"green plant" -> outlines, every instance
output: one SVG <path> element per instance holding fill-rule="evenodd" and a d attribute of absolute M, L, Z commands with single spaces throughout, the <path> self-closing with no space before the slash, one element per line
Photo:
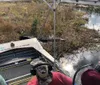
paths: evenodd
<path fill-rule="evenodd" d="M 37 36 L 37 31 L 38 27 L 37 29 L 38 21 L 36 18 L 33 22 L 31 30 L 31 34 L 35 36 Z"/>

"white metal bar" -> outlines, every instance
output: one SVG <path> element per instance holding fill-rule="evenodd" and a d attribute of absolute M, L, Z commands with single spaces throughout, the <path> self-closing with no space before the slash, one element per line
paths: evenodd
<path fill-rule="evenodd" d="M 91 5 L 93 5 L 100 6 L 100 1 L 80 1 L 76 2 L 76 0 L 61 0 L 61 2 L 65 2 L 69 3 L 78 4 Z"/>
<path fill-rule="evenodd" d="M 43 0 L 48 6 L 51 10 L 53 10 L 52 6 L 45 0 Z"/>
<path fill-rule="evenodd" d="M 56 46 L 55 37 L 56 32 L 55 34 L 56 26 L 56 4 L 55 0 L 53 0 L 54 8 L 53 7 L 54 16 L 54 20 L 53 18 L 54 22 L 53 20 L 54 24 L 54 56 L 56 59 L 56 53 L 55 55 L 56 51 L 55 53 L 56 49 L 56 48 L 55 44 Z"/>

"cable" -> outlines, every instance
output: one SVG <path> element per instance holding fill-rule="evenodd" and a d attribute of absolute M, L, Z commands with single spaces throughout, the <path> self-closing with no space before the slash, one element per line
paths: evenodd
<path fill-rule="evenodd" d="M 40 28 L 41 29 L 45 27 L 45 23 L 46 24 L 50 14 L 50 9 L 47 11 L 49 11 L 46 16 L 45 20 L 43 24 Z M 42 35 L 40 30 L 40 33 L 38 37 L 38 38 Z M 51 8 L 53 5 L 52 3 Z M 44 1 L 45 0 L 43 0 L 43 1 Z"/>

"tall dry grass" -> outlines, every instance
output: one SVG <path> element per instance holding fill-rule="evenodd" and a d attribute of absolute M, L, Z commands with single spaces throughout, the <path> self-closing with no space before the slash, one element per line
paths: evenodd
<path fill-rule="evenodd" d="M 53 13 L 45 3 L 35 1 L 33 1 L 29 3 L 24 2 L 22 3 L 18 2 L 14 3 L 0 3 L 0 43 L 6 42 L 14 40 L 18 40 L 20 35 L 30 35 L 35 36 L 33 35 L 37 34 L 38 37 L 43 38 L 48 38 L 48 37 L 53 35 Z M 65 4 L 61 4 L 57 7 L 56 12 L 56 37 L 60 37 L 65 39 L 65 41 L 63 42 L 57 42 L 56 47 L 56 52 L 61 53 L 65 51 L 66 52 L 70 52 L 86 45 L 92 42 L 95 36 L 98 36 L 98 34 L 96 31 L 88 29 L 84 27 L 81 27 L 81 25 L 83 25 L 88 22 L 82 19 L 82 15 L 84 15 L 85 14 L 74 10 L 73 11 L 73 6 L 63 5 Z M 36 26 L 36 33 L 30 31 L 32 31 L 32 26 L 34 22 L 34 20 L 37 20 L 38 22 Z M 52 43 L 50 43 L 46 46 L 51 49 L 46 49 L 50 52 L 53 52 L 50 50 L 54 49 L 50 46 L 52 46 Z"/>

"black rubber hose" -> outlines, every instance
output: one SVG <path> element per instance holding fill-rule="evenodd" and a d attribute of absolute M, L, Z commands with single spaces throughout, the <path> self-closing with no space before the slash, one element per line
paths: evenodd
<path fill-rule="evenodd" d="M 72 85 L 75 85 L 75 79 L 78 72 L 82 69 L 89 66 L 92 66 L 94 64 L 89 64 L 85 65 L 79 68 L 75 73 L 73 78 L 73 82 Z"/>

